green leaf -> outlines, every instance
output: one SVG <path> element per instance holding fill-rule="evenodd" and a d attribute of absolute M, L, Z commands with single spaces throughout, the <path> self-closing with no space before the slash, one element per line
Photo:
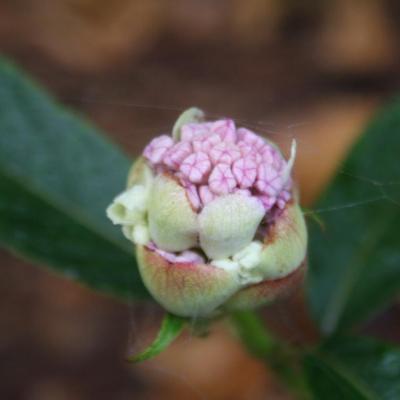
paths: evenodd
<path fill-rule="evenodd" d="M 313 313 L 320 324 L 322 331 L 329 334 L 338 329 L 346 329 L 352 327 L 354 323 L 363 321 L 388 303 L 400 291 L 400 229 L 400 164 L 399 160 L 400 142 L 400 101 L 394 103 L 378 114 L 348 156 L 337 175 L 315 208 L 323 220 L 324 226 L 323 232 L 315 223 L 310 225 L 309 259 L 310 263 L 309 286 L 309 296 Z"/>
<path fill-rule="evenodd" d="M 231 314 L 231 319 L 238 335 L 245 346 L 253 356 L 263 359 L 268 357 L 275 349 L 278 345 L 274 337 L 272 337 L 266 329 L 262 320 L 254 311 L 237 311 Z"/>
<path fill-rule="evenodd" d="M 100 290 L 129 298 L 146 297 L 147 293 L 141 282 L 131 246 L 105 217 L 105 209 L 115 195 L 123 189 L 130 162 L 112 143 L 98 133 L 96 129 L 60 107 L 46 94 L 9 63 L 0 58 L 0 241 L 6 247 L 32 261 L 47 265 L 61 273 Z"/>
<path fill-rule="evenodd" d="M 316 399 L 331 400 L 329 399 L 354 400 L 364 399 L 373 400 L 396 400 L 400 398 L 400 348 L 386 344 L 367 338 L 345 337 L 347 338 L 333 338 L 314 352 L 304 356 L 304 365 L 310 387 Z"/>
<path fill-rule="evenodd" d="M 130 356 L 127 361 L 138 363 L 147 360 L 156 356 L 168 347 L 179 335 L 182 331 L 184 327 L 186 319 L 167 313 L 164 318 L 159 332 L 153 343 L 142 352 L 136 355 Z"/>

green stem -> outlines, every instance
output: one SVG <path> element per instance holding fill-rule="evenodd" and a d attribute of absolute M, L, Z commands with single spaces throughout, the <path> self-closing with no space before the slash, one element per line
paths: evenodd
<path fill-rule="evenodd" d="M 306 400 L 310 399 L 309 392 L 298 359 L 298 352 L 288 344 L 281 341 L 276 338 L 266 329 L 262 320 L 255 312 L 249 311 L 239 311 L 231 314 L 231 320 L 236 331 L 242 342 L 246 347 L 250 354 L 266 362 L 283 383 L 284 382 L 290 390 L 296 393 L 299 399 Z"/>

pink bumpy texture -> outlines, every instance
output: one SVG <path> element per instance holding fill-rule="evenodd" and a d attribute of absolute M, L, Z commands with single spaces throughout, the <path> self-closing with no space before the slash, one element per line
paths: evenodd
<path fill-rule="evenodd" d="M 181 140 L 175 143 L 170 136 L 164 135 L 154 138 L 145 149 L 143 155 L 155 170 L 172 174 L 177 177 L 186 191 L 193 208 L 199 211 L 215 197 L 231 193 L 239 193 L 256 197 L 263 205 L 266 212 L 275 207 L 282 210 L 291 197 L 292 182 L 290 176 L 285 171 L 287 163 L 278 150 L 268 142 L 253 132 L 245 128 L 237 128 L 232 119 L 222 119 L 214 122 L 190 123 L 181 127 Z"/>

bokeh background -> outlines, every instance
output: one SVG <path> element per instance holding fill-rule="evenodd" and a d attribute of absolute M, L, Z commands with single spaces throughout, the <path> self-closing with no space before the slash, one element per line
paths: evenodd
<path fill-rule="evenodd" d="M 92 120 L 130 154 L 138 154 L 150 137 L 169 129 L 180 111 L 193 105 L 203 108 L 211 116 L 233 116 L 237 122 L 270 137 L 287 150 L 292 138 L 297 137 L 299 149 L 295 173 L 301 187 L 303 204 L 309 208 L 366 122 L 379 106 L 398 92 L 400 81 L 400 3 L 395 0 L 302 0 L 14 0 L 0 0 L 0 51 L 20 64 L 63 103 Z M 105 297 L 18 259 L 0 249 L 0 398 L 10 400 L 239 399 L 291 399 L 290 395 L 276 382 L 263 364 L 250 358 L 223 326 L 216 326 L 208 340 L 200 340 L 186 335 L 155 361 L 134 368 L 123 361 L 126 354 L 149 341 L 159 321 L 160 309 L 147 304 L 126 305 Z M 295 343 L 313 339 L 298 296 L 265 312 L 269 323 Z M 398 306 L 394 306 L 363 329 L 371 333 L 400 342 L 400 314 Z"/>

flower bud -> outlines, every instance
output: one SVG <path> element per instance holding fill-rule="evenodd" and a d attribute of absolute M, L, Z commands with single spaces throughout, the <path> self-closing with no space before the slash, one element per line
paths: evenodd
<path fill-rule="evenodd" d="M 185 317 L 211 317 L 227 310 L 251 308 L 274 301 L 298 285 L 304 276 L 307 241 L 307 232 L 302 212 L 298 204 L 291 174 L 296 152 L 296 143 L 292 144 L 290 159 L 286 161 L 277 147 L 248 129 L 236 127 L 233 120 L 204 121 L 204 113 L 193 107 L 182 114 L 173 127 L 172 135 L 162 135 L 152 140 L 145 148 L 142 156 L 134 163 L 128 177 L 127 189 L 115 198 L 106 213 L 114 224 L 121 225 L 124 235 L 136 245 L 139 268 L 144 283 L 154 298 L 170 312 Z"/>

